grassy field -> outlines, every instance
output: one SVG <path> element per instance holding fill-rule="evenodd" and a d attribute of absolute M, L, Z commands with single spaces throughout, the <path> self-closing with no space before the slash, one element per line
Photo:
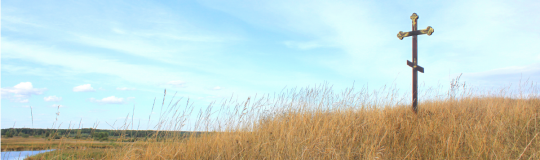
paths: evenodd
<path fill-rule="evenodd" d="M 119 146 L 116 144 L 112 144 L 109 142 L 103 142 L 90 140 L 72 139 L 71 138 L 55 139 L 48 140 L 44 138 L 39 138 L 31 137 L 27 138 L 17 137 L 10 138 L 2 138 L 1 147 L 1 151 L 12 151 L 35 150 L 58 149 L 81 148 L 109 148 Z"/>
<path fill-rule="evenodd" d="M 504 90 L 485 92 L 473 91 L 453 84 L 451 90 L 442 94 L 431 90 L 419 97 L 432 97 L 420 100 L 418 114 L 414 114 L 408 104 L 409 95 L 399 95 L 395 89 L 383 89 L 371 92 L 363 88 L 359 90 L 349 89 L 336 93 L 327 84 L 315 87 L 302 89 L 291 89 L 274 96 L 254 97 L 241 102 L 226 100 L 218 107 L 210 105 L 205 112 L 199 114 L 199 129 L 211 131 L 215 130 L 220 131 L 185 138 L 170 134 L 166 139 L 132 143 L 119 147 L 96 150 L 66 149 L 35 156 L 31 159 L 217 159 L 540 159 L 540 100 L 537 85 L 531 85 L 526 92 L 511 93 Z M 174 129 L 180 116 L 164 114 L 160 123 L 161 129 Z M 229 116 L 215 116 L 215 110 L 219 110 Z M 171 106 L 172 111 L 185 107 Z"/>

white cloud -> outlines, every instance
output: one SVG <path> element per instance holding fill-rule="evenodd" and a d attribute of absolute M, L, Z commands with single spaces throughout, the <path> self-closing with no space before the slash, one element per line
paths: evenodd
<path fill-rule="evenodd" d="M 66 107 L 64 105 L 54 104 L 49 106 L 50 107 L 56 108 L 61 107 L 59 108 Z"/>
<path fill-rule="evenodd" d="M 115 88 L 118 90 L 124 90 L 122 91 L 131 90 L 136 90 L 136 88 L 120 87 Z"/>
<path fill-rule="evenodd" d="M 112 28 L 112 31 L 119 34 L 126 34 L 126 31 L 123 30 L 118 28 Z"/>
<path fill-rule="evenodd" d="M 44 97 L 44 100 L 47 101 L 53 102 L 57 102 L 62 100 L 62 97 L 58 97 L 54 95 L 52 96 Z"/>
<path fill-rule="evenodd" d="M 94 98 L 90 98 L 90 101 L 104 104 L 121 104 L 125 103 L 125 102 L 124 98 L 120 98 L 113 96 L 109 96 L 111 97 L 107 97 L 100 100 Z"/>
<path fill-rule="evenodd" d="M 22 82 L 12 87 L 2 88 L 1 90 L 1 94 L 2 98 L 5 98 L 15 102 L 23 103 L 27 103 L 29 101 L 28 98 L 32 95 L 39 95 L 41 94 L 46 90 L 48 89 L 44 88 L 33 88 L 33 86 L 31 82 Z"/>
<path fill-rule="evenodd" d="M 187 87 L 185 86 L 186 82 L 178 80 L 175 81 L 170 81 L 166 83 L 169 85 L 171 85 L 175 87 Z"/>
<path fill-rule="evenodd" d="M 221 90 L 222 88 L 220 86 L 216 86 L 211 89 L 213 90 Z"/>
<path fill-rule="evenodd" d="M 476 82 L 472 84 L 484 87 L 489 86 L 505 86 L 511 84 L 519 84 L 528 81 L 537 82 L 540 78 L 540 63 L 536 63 L 531 65 L 521 66 L 514 66 L 499 68 L 481 72 L 464 73 L 462 77 L 464 81 Z"/>
<path fill-rule="evenodd" d="M 78 86 L 77 86 L 73 88 L 73 91 L 76 92 L 92 92 L 96 90 L 90 86 L 92 85 L 90 84 L 86 84 Z"/>

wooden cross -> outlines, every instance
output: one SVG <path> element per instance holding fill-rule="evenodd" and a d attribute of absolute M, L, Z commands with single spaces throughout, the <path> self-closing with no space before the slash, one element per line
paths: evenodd
<path fill-rule="evenodd" d="M 426 34 L 429 36 L 434 32 L 434 29 L 430 26 L 423 30 L 417 30 L 417 21 L 419 17 L 416 13 L 413 13 L 410 18 L 412 19 L 412 31 L 408 32 L 404 32 L 400 31 L 397 35 L 397 37 L 401 40 L 405 37 L 412 36 L 412 56 L 413 62 L 407 60 L 407 65 L 411 67 L 412 67 L 412 107 L 414 112 L 417 113 L 417 101 L 418 103 L 417 92 L 418 85 L 417 76 L 417 71 L 424 73 L 424 68 L 418 65 L 417 52 L 417 35 Z"/>

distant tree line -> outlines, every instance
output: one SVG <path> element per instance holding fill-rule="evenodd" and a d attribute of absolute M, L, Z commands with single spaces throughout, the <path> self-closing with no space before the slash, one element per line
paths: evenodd
<path fill-rule="evenodd" d="M 163 138 L 167 136 L 187 136 L 193 133 L 197 135 L 203 133 L 201 132 L 172 131 L 166 131 L 144 130 L 106 130 L 89 128 L 75 129 L 45 129 L 23 128 L 8 128 L 4 129 L 1 129 L 1 133 L 2 137 L 6 138 L 10 138 L 14 136 L 20 136 L 26 138 L 30 136 L 48 138 L 59 139 L 63 137 L 70 138 L 83 139 L 92 138 L 98 140 L 108 140 L 110 135 L 117 138 L 122 137 L 128 139 L 132 139 L 131 142 L 138 138 Z"/>

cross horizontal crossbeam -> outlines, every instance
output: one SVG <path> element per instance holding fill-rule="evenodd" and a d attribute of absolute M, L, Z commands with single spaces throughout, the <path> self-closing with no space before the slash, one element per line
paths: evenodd
<path fill-rule="evenodd" d="M 434 29 L 430 26 L 429 25 L 426 29 L 413 31 L 405 32 L 400 31 L 397 36 L 401 41 L 404 37 L 414 36 L 423 34 L 427 34 L 429 37 L 434 31 Z"/>

